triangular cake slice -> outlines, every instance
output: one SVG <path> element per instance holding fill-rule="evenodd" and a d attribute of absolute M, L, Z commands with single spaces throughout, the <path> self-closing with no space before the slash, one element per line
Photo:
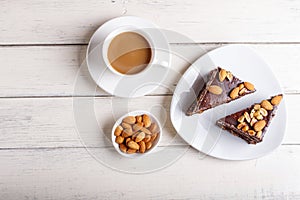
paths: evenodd
<path fill-rule="evenodd" d="M 232 134 L 241 138 L 250 144 L 255 144 L 261 142 L 273 117 L 274 117 L 279 104 L 282 99 L 283 95 L 279 94 L 270 98 L 271 99 L 264 100 L 260 103 L 254 104 L 247 108 L 225 117 L 217 121 L 217 125 L 224 129 L 228 131 Z"/>
<path fill-rule="evenodd" d="M 189 116 L 195 114 L 199 114 L 209 109 L 217 106 L 223 104 L 228 103 L 239 98 L 248 94 L 254 93 L 256 91 L 253 84 L 248 82 L 244 82 L 235 76 L 230 72 L 218 67 L 210 72 L 208 82 L 204 86 L 200 92 L 196 100 L 192 104 L 189 108 L 185 114 Z"/>

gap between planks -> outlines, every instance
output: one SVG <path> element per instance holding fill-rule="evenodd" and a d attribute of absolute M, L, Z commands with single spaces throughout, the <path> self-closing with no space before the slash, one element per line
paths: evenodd
<path fill-rule="evenodd" d="M 43 96 L 44 95 L 38 96 L 0 96 L 0 99 L 31 99 L 29 98 L 35 99 L 39 99 L 56 98 L 85 98 L 89 97 L 100 98 L 104 98 L 117 97 L 112 95 L 106 94 L 108 95 L 60 95 L 62 96 L 55 95 L 51 96 L 47 95 Z M 146 97 L 164 97 L 171 96 L 174 94 L 172 93 L 167 93 L 163 94 L 150 94 L 143 96 Z M 300 95 L 300 91 L 292 92 L 288 91 L 283 93 L 286 95 Z"/>
<path fill-rule="evenodd" d="M 181 46 L 188 45 L 222 45 L 239 44 L 243 44 L 248 45 L 246 44 L 253 45 L 281 45 L 279 44 L 286 45 L 295 45 L 300 44 L 300 42 L 296 41 L 294 42 L 207 42 L 189 43 L 174 43 L 172 42 L 168 44 L 173 45 L 183 45 Z M 23 44 L 19 43 L 21 44 L 15 43 L 17 44 L 0 44 L 0 47 L 26 47 L 45 46 L 86 46 L 89 44 L 87 43 L 35 43 L 37 44 L 33 43 L 26 44 L 26 43 Z"/>
<path fill-rule="evenodd" d="M 20 150 L 18 151 L 27 150 L 49 150 L 66 149 L 107 149 L 105 148 L 109 149 L 114 147 L 110 145 L 111 146 L 95 147 L 86 147 L 82 146 L 64 147 L 15 147 L 17 148 L 12 147 L 4 148 L 0 148 L 0 151 L 6 151 L 15 150 L 13 151 Z M 194 149 L 193 147 L 187 144 L 178 144 L 176 145 L 159 145 L 158 148 L 161 147 L 187 147 L 193 149 Z M 284 143 L 286 144 L 281 144 L 281 146 L 300 146 L 300 143 L 294 144 Z M 197 150 L 195 149 L 195 151 L 199 151 Z"/>

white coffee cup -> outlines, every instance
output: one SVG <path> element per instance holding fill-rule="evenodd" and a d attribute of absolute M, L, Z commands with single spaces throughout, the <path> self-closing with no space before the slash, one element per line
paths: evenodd
<path fill-rule="evenodd" d="M 138 76 L 146 72 L 152 65 L 156 59 L 155 45 L 151 37 L 146 31 L 147 30 L 140 29 L 136 27 L 132 26 L 121 26 L 116 29 L 107 35 L 104 41 L 103 40 L 102 51 L 102 55 L 104 62 L 110 71 L 115 74 L 121 76 Z M 133 32 L 138 34 L 142 36 L 148 43 L 150 47 L 151 51 L 151 57 L 150 61 L 145 68 L 141 71 L 137 73 L 133 74 L 124 74 L 119 72 L 115 69 L 112 66 L 108 58 L 108 49 L 113 39 L 120 34 L 127 32 Z"/>

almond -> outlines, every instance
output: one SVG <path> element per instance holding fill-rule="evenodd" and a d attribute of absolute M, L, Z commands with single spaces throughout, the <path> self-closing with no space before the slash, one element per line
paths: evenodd
<path fill-rule="evenodd" d="M 151 140 L 149 141 L 153 142 L 157 137 L 158 133 L 154 133 L 151 137 Z"/>
<path fill-rule="evenodd" d="M 126 137 L 125 138 L 129 137 L 133 135 L 133 133 L 131 129 L 126 129 L 122 131 L 122 137 Z"/>
<path fill-rule="evenodd" d="M 273 107 L 271 103 L 267 100 L 263 100 L 261 103 L 261 107 L 262 107 L 267 110 L 273 110 Z"/>
<path fill-rule="evenodd" d="M 131 140 L 131 141 L 128 142 L 127 145 L 129 148 L 137 150 L 139 149 L 139 145 L 135 142 Z"/>
<path fill-rule="evenodd" d="M 139 122 L 133 125 L 133 130 L 134 132 L 138 131 L 143 127 L 143 123 L 141 122 Z"/>
<path fill-rule="evenodd" d="M 218 95 L 222 94 L 223 91 L 222 88 L 216 85 L 212 85 L 208 87 L 208 91 L 213 94 Z"/>
<path fill-rule="evenodd" d="M 128 138 L 127 137 L 125 141 L 126 145 L 129 141 L 133 140 L 129 137 Z"/>
<path fill-rule="evenodd" d="M 143 117 L 143 119 L 144 127 L 148 128 L 151 124 L 151 119 L 148 115 L 144 114 Z"/>
<path fill-rule="evenodd" d="M 220 82 L 223 82 L 225 79 L 227 75 L 227 71 L 223 69 L 221 69 L 219 73 L 219 78 Z"/>
<path fill-rule="evenodd" d="M 282 95 L 278 95 L 274 97 L 273 97 L 271 101 L 272 104 L 275 105 L 279 105 L 281 101 L 283 96 Z"/>
<path fill-rule="evenodd" d="M 140 132 L 136 137 L 135 139 L 135 143 L 136 141 L 137 143 L 141 141 L 145 138 L 145 133 L 144 132 Z"/>
<path fill-rule="evenodd" d="M 145 142 L 145 143 L 150 141 L 151 139 L 151 135 L 146 135 L 143 141 Z"/>
<path fill-rule="evenodd" d="M 142 142 L 139 142 L 139 147 L 140 145 L 139 151 L 140 153 L 144 153 L 146 149 L 146 145 L 144 141 L 140 141 Z"/>
<path fill-rule="evenodd" d="M 128 154 L 132 154 L 137 152 L 136 151 L 138 150 L 129 148 L 127 151 Z"/>
<path fill-rule="evenodd" d="M 144 127 L 143 128 L 142 126 L 141 131 L 149 135 L 153 134 L 151 132 L 151 131 Z"/>
<path fill-rule="evenodd" d="M 149 131 L 151 131 L 153 133 L 157 132 L 158 128 L 157 124 L 156 123 L 152 123 L 150 127 L 149 126 Z"/>
<path fill-rule="evenodd" d="M 122 152 L 126 153 L 127 149 L 127 147 L 123 144 L 119 144 L 119 147 Z"/>
<path fill-rule="evenodd" d="M 120 126 L 117 126 L 117 127 L 114 132 L 114 135 L 117 136 L 121 135 L 121 134 L 123 130 L 124 129 Z"/>
<path fill-rule="evenodd" d="M 125 129 L 130 129 L 131 127 L 131 125 L 127 123 L 124 122 L 120 125 Z"/>
<path fill-rule="evenodd" d="M 125 138 L 121 136 L 117 136 L 115 140 L 115 142 L 119 144 L 123 143 L 124 139 Z"/>
<path fill-rule="evenodd" d="M 266 121 L 264 120 L 263 120 L 256 122 L 254 125 L 254 129 L 256 132 L 260 131 L 264 130 L 263 129 L 266 125 Z"/>
<path fill-rule="evenodd" d="M 147 150 L 151 148 L 152 146 L 152 142 L 146 142 L 148 143 L 144 143 L 146 144 L 146 148 Z"/>
<path fill-rule="evenodd" d="M 256 90 L 255 89 L 253 84 L 249 82 L 244 82 L 245 87 L 249 90 L 252 91 Z"/>
<path fill-rule="evenodd" d="M 231 99 L 236 99 L 238 97 L 239 89 L 238 87 L 237 87 L 233 89 L 230 94 Z"/>
<path fill-rule="evenodd" d="M 128 116 L 124 118 L 123 121 L 124 122 L 130 124 L 134 124 L 136 122 L 136 118 L 133 116 Z"/>
<path fill-rule="evenodd" d="M 142 116 L 136 116 L 136 121 L 137 123 L 141 123 L 142 121 Z"/>

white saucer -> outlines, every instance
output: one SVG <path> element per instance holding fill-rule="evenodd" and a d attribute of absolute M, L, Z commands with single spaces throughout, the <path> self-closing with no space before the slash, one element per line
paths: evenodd
<path fill-rule="evenodd" d="M 171 55 L 169 52 L 169 45 L 163 33 L 159 30 L 157 26 L 150 22 L 144 19 L 132 16 L 121 17 L 115 18 L 105 23 L 100 27 L 97 30 L 93 35 L 89 43 L 86 56 L 89 71 L 96 84 L 108 93 L 116 96 L 130 98 L 143 96 L 151 92 L 158 87 L 160 83 L 164 80 L 169 68 L 171 60 Z M 134 26 L 146 32 L 151 36 L 156 54 L 156 58 L 153 63 L 146 72 L 136 76 L 120 76 L 111 72 L 105 64 L 101 54 L 102 44 L 107 35 L 121 26 Z"/>
<path fill-rule="evenodd" d="M 222 159 L 235 160 L 244 160 L 258 158 L 276 149 L 281 143 L 284 136 L 286 125 L 286 109 L 284 97 L 280 105 L 274 118 L 273 118 L 262 142 L 255 145 L 250 145 L 240 138 L 236 137 L 216 126 L 216 121 L 221 118 L 229 114 L 233 113 L 277 94 L 283 93 L 279 83 L 269 66 L 254 51 L 247 47 L 239 45 L 229 45 L 209 52 L 194 62 L 184 74 L 177 85 L 173 97 L 171 105 L 170 114 L 173 125 L 180 136 L 188 143 L 196 149 L 208 155 Z M 252 94 L 231 102 L 206 111 L 204 113 L 186 117 L 185 112 L 195 97 L 194 89 L 198 80 L 199 76 L 207 75 L 209 71 L 218 66 L 222 67 L 230 71 L 239 78 L 244 81 L 248 81 L 254 84 L 257 91 Z"/>

